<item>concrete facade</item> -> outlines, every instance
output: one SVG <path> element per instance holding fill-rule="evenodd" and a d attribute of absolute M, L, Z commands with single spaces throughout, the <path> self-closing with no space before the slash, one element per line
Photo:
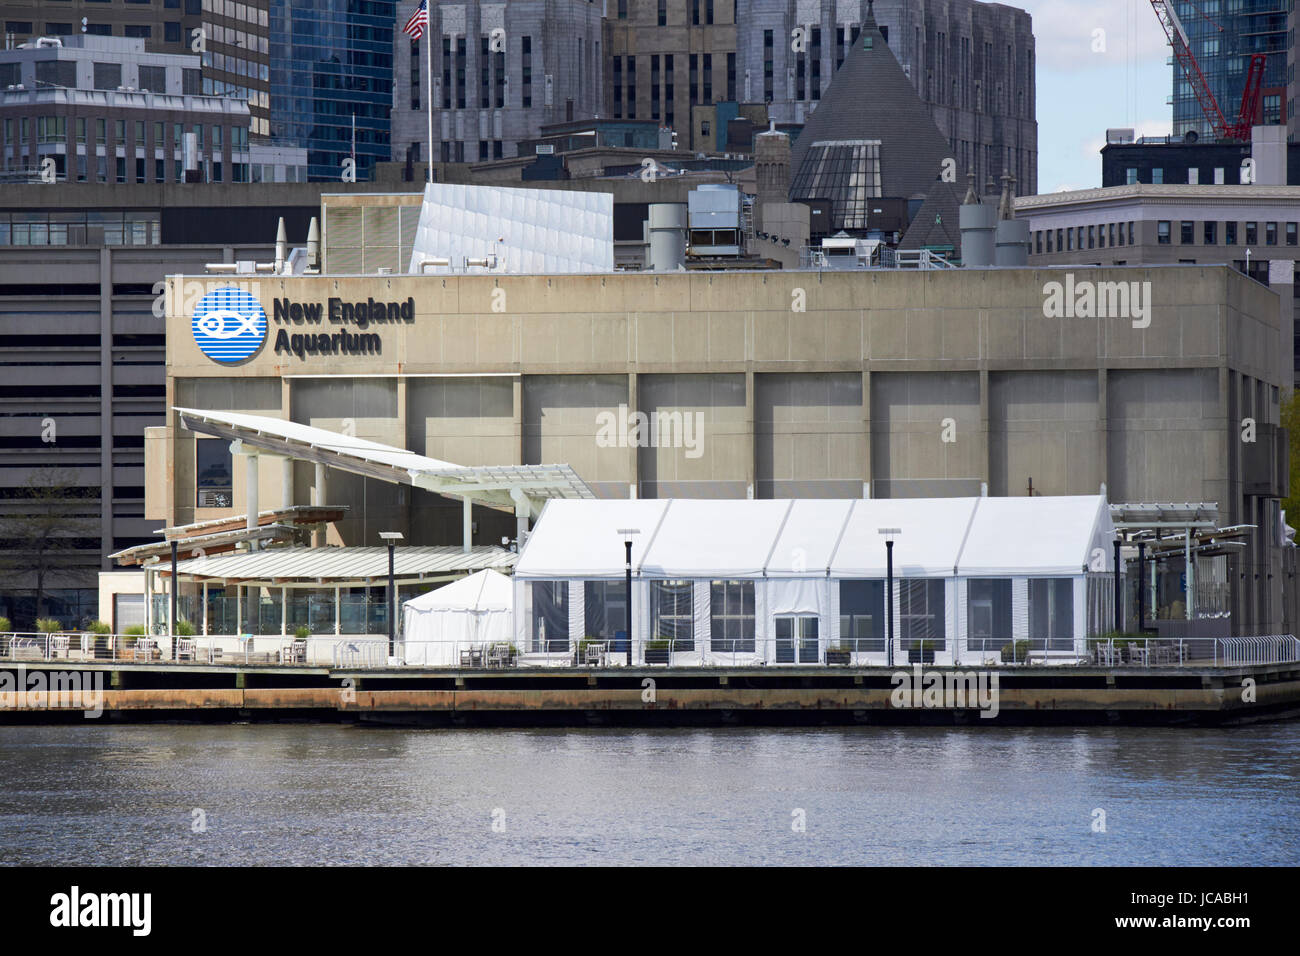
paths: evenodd
<path fill-rule="evenodd" d="M 516 156 L 519 142 L 539 138 L 542 125 L 590 118 L 602 113 L 605 88 L 601 4 L 585 0 L 508 0 L 504 2 L 434 2 L 431 7 L 435 162 L 467 162 Z M 393 64 L 392 159 L 428 161 L 426 50 L 430 32 L 416 44 L 400 28 L 416 7 L 408 0 L 398 4 L 400 22 L 394 34 Z M 494 41 L 493 31 L 502 31 Z"/>
<path fill-rule="evenodd" d="M 168 401 L 170 405 L 252 412 L 337 429 L 466 464 L 569 462 L 599 495 L 681 497 L 877 496 L 1006 495 L 1092 493 L 1105 482 L 1112 500 L 1218 501 L 1222 523 L 1258 523 L 1261 530 L 1250 552 L 1235 557 L 1239 633 L 1283 631 L 1275 501 L 1261 496 L 1237 423 L 1245 414 L 1273 427 L 1277 424 L 1279 305 L 1276 293 L 1224 266 L 1186 268 L 1085 270 L 1088 280 L 1151 283 L 1150 325 L 1136 329 L 1131 318 L 1049 318 L 1043 312 L 1049 284 L 1063 275 L 1051 269 L 829 273 L 793 272 L 544 277 L 260 277 L 247 285 L 268 313 L 268 334 L 260 352 L 237 367 L 222 366 L 200 353 L 189 330 L 190 310 L 205 290 L 229 284 L 216 276 L 177 277 L 168 285 Z M 341 544 L 373 543 L 379 530 L 402 530 L 410 541 L 457 540 L 459 504 L 366 479 L 330 473 L 326 501 L 353 508 L 333 532 Z M 240 513 L 243 468 L 233 466 L 232 509 L 197 508 L 195 435 L 177 431 L 175 420 L 148 435 L 147 514 L 171 524 Z M 346 326 L 275 320 L 275 302 L 328 304 L 330 297 L 350 302 L 415 300 L 414 322 L 371 326 L 380 347 L 366 355 L 321 354 L 316 332 L 337 336 Z M 476 508 L 476 543 L 491 543 L 513 530 L 511 516 Z M 260 501 L 278 501 L 283 491 L 278 468 L 260 471 Z M 299 464 L 293 474 L 292 500 L 308 501 L 313 469 Z M 637 412 L 659 427 L 653 444 L 638 443 Z"/>

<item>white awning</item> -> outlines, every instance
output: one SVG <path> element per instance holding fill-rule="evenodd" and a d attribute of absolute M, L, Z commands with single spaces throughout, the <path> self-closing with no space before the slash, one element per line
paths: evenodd
<path fill-rule="evenodd" d="M 341 584 L 349 582 L 386 581 L 388 573 L 388 549 L 384 547 L 330 547 L 320 548 L 293 547 L 196 558 L 177 563 L 181 577 L 242 582 Z M 508 571 L 515 563 L 517 554 L 499 547 L 477 546 L 467 552 L 458 546 L 436 547 L 397 547 L 394 552 L 395 577 L 403 582 L 453 576 L 488 568 Z M 168 577 L 170 565 L 157 565 L 157 573 Z"/>
<path fill-rule="evenodd" d="M 253 448 L 394 483 L 410 485 L 455 498 L 468 498 L 475 503 L 496 508 L 519 508 L 521 497 L 528 499 L 531 512 L 539 511 L 539 502 L 553 498 L 593 498 L 593 492 L 568 464 L 463 466 L 417 454 L 391 446 L 277 418 L 222 411 L 208 411 L 176 407 L 183 428 L 202 434 L 238 441 Z"/>

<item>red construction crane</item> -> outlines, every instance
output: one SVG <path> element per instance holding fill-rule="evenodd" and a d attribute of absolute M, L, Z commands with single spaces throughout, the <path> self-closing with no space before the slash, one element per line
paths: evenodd
<path fill-rule="evenodd" d="M 1226 121 L 1190 47 L 1187 34 L 1171 3 L 1166 0 L 1151 0 L 1151 4 L 1165 31 L 1176 58 L 1199 103 L 1200 107 L 1216 138 L 1243 141 L 1249 141 L 1258 110 L 1266 59 L 1265 54 L 1252 54 L 1239 113 L 1235 121 L 1230 124 Z"/>

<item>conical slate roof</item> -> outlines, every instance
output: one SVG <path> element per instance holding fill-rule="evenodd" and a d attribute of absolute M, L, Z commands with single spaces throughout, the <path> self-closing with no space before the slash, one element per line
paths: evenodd
<path fill-rule="evenodd" d="M 926 195 L 937 181 L 945 161 L 953 152 L 884 39 L 869 7 L 859 35 L 800 134 L 792 151 L 792 177 L 791 200 L 818 198 L 832 199 L 837 185 L 847 189 L 849 177 L 865 173 L 870 197 L 909 198 Z M 878 150 L 858 145 L 875 141 L 880 143 Z"/>

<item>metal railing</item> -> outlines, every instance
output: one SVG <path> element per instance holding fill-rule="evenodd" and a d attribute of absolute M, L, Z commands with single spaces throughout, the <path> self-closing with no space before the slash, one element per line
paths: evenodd
<path fill-rule="evenodd" d="M 1110 637 L 1067 642 L 1019 639 L 962 642 L 954 654 L 951 641 L 894 638 L 892 655 L 884 638 L 845 640 L 835 645 L 825 640 L 767 637 L 750 640 L 634 640 L 630 664 L 640 667 L 852 666 L 985 666 L 1220 667 L 1300 663 L 1300 641 L 1293 634 L 1204 638 Z M 521 648 L 511 641 L 395 641 L 391 663 L 388 640 L 365 636 L 339 638 L 329 635 L 306 637 L 239 635 L 222 636 L 122 635 L 73 632 L 0 632 L 0 661 L 227 664 L 370 668 L 401 666 L 454 669 L 506 667 L 559 667 L 604 668 L 628 665 L 627 640 L 554 640 L 526 642 Z"/>

